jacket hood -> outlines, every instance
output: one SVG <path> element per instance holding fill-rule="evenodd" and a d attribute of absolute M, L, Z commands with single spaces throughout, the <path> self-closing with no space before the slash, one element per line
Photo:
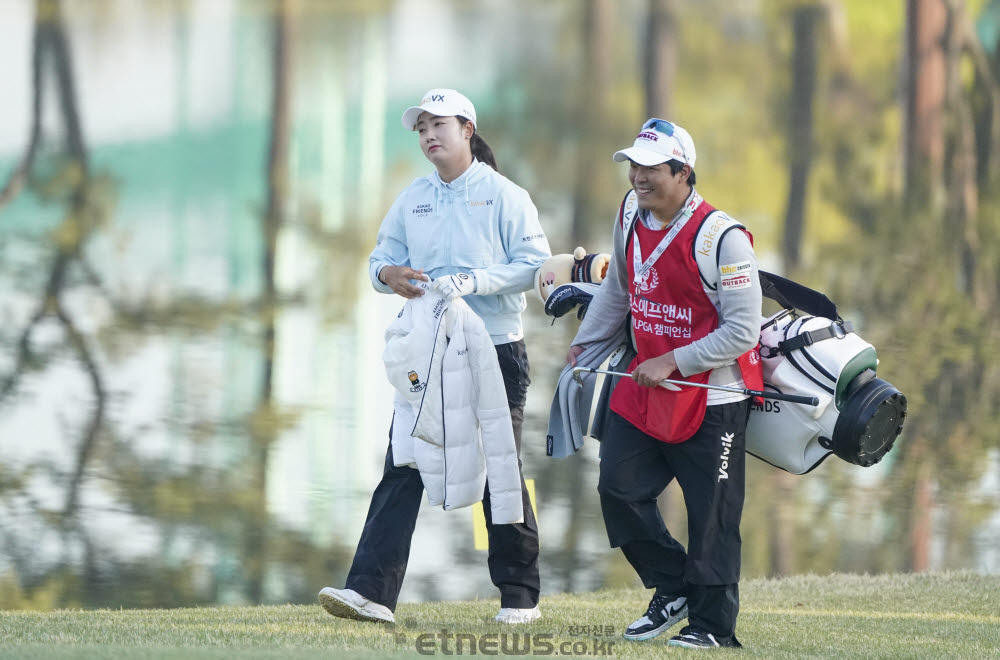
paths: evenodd
<path fill-rule="evenodd" d="M 436 170 L 424 178 L 437 189 L 444 191 L 447 190 L 459 190 L 464 187 L 478 182 L 487 177 L 491 168 L 473 157 L 472 164 L 458 177 L 450 183 L 445 183 Z"/>
<path fill-rule="evenodd" d="M 470 186 L 478 183 L 488 177 L 491 170 L 493 169 L 474 158 L 472 164 L 457 178 L 449 183 L 445 183 L 436 170 L 423 178 L 434 188 L 435 204 L 435 213 L 438 213 L 441 206 L 440 201 L 445 199 L 452 200 L 457 197 L 464 197 L 463 204 L 467 213 L 471 215 L 469 190 Z"/>

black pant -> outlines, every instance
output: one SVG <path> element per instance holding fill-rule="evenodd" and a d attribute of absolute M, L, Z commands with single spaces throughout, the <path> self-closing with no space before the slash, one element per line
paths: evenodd
<path fill-rule="evenodd" d="M 745 472 L 744 439 L 750 400 L 739 402 L 708 407 L 701 427 L 688 441 L 668 445 L 644 433 L 623 418 L 612 412 L 607 435 L 601 445 L 599 490 L 604 521 L 612 547 L 620 547 L 646 587 L 656 589 L 658 593 L 687 595 L 690 624 L 722 638 L 733 634 L 739 605 L 738 589 L 741 553 L 740 523 L 744 498 Z M 689 542 L 688 551 L 667 532 L 655 499 L 675 477 L 682 489 L 688 516 Z"/>
<path fill-rule="evenodd" d="M 394 467 L 391 444 L 386 456 L 383 476 L 373 495 L 367 518 L 345 586 L 394 611 L 406 569 L 410 548 L 423 490 L 423 486 L 418 470 L 408 467 Z M 493 525 L 488 483 L 482 500 L 489 542 L 488 564 L 492 582 L 500 589 L 501 607 L 532 608 L 538 603 L 540 585 L 538 561 L 539 550 L 537 526 L 522 475 L 521 483 L 524 523 Z M 524 343 L 520 341 L 495 346 L 510 408 L 515 442 L 519 454 L 527 388 L 530 382 L 528 374 L 529 367 Z"/>

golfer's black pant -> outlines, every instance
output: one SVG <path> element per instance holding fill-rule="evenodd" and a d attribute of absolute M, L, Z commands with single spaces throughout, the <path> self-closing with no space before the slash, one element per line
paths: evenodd
<path fill-rule="evenodd" d="M 601 444 L 599 490 L 604 521 L 612 547 L 620 547 L 646 587 L 657 589 L 657 593 L 687 595 L 690 624 L 722 638 L 733 634 L 739 605 L 738 588 L 741 554 L 740 523 L 744 499 L 745 471 L 744 439 L 750 404 L 746 401 L 708 407 L 701 427 L 688 441 L 670 445 L 647 435 L 620 416 L 612 412 L 607 435 Z M 675 477 L 683 492 L 688 518 L 689 541 L 687 550 L 667 532 L 655 499 Z"/>
<path fill-rule="evenodd" d="M 418 471 L 409 467 L 394 467 L 390 442 L 385 461 L 383 476 L 373 495 L 367 518 L 345 586 L 394 611 L 406 569 L 413 534 L 424 487 Z M 500 589 L 501 607 L 532 608 L 538 603 L 540 585 L 538 559 L 539 551 L 537 526 L 522 475 L 521 479 L 524 523 L 493 525 L 488 483 L 484 494 L 483 503 L 489 542 L 488 564 L 492 582 Z M 496 346 L 511 414 L 515 442 L 519 455 L 526 393 L 530 380 L 528 374 L 529 367 L 523 340 Z"/>

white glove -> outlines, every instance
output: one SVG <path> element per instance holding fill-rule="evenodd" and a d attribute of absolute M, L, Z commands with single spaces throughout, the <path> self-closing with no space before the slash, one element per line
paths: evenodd
<path fill-rule="evenodd" d="M 435 279 L 431 284 L 431 289 L 436 292 L 449 299 L 474 294 L 477 288 L 477 283 L 474 275 L 463 272 Z"/>

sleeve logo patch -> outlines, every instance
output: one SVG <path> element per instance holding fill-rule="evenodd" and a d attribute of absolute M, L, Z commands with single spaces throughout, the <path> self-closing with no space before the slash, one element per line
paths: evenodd
<path fill-rule="evenodd" d="M 751 277 L 752 273 L 752 266 L 750 261 L 744 261 L 732 264 L 720 266 L 720 284 L 722 289 L 727 291 L 750 288 L 752 283 Z"/>

